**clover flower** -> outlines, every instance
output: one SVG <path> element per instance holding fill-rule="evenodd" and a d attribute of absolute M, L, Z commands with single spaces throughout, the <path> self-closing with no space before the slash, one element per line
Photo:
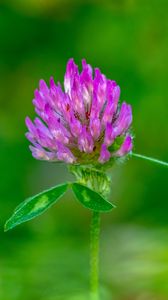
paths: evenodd
<path fill-rule="evenodd" d="M 29 147 L 35 159 L 53 161 L 63 161 L 69 164 L 102 164 L 116 157 L 122 157 L 129 153 L 132 149 L 132 137 L 129 131 L 130 126 L 132 122 L 132 113 L 131 106 L 123 102 L 119 107 L 120 88 L 115 81 L 107 79 L 104 74 L 102 74 L 98 68 L 94 68 L 94 77 L 92 68 L 83 58 L 82 63 L 82 70 L 79 74 L 78 67 L 71 58 L 68 62 L 64 79 L 64 91 L 60 83 L 55 84 L 53 77 L 50 78 L 50 86 L 48 87 L 44 80 L 40 80 L 39 89 L 35 90 L 35 95 L 33 102 L 37 114 L 40 118 L 35 118 L 34 123 L 27 117 L 26 122 L 29 132 L 25 134 L 27 138 L 33 145 Z"/>
<path fill-rule="evenodd" d="M 57 202 L 64 194 L 68 189 L 72 190 L 77 200 L 86 208 L 92 211 L 92 215 L 90 231 L 90 293 L 91 299 L 100 300 L 99 289 L 99 253 L 100 221 L 101 213 L 110 211 L 116 206 L 107 200 L 111 190 L 111 180 L 110 175 L 106 171 L 111 166 L 114 159 L 122 157 L 131 152 L 132 156 L 147 160 L 168 167 L 168 163 L 143 155 L 132 152 L 132 136 L 130 132 L 130 128 L 132 121 L 132 113 L 131 106 L 124 102 L 119 106 L 120 89 L 116 82 L 108 79 L 103 75 L 97 67 L 94 71 L 94 76 L 92 76 L 92 67 L 83 60 L 82 63 L 82 71 L 80 74 L 77 66 L 71 58 L 68 62 L 64 80 L 64 92 L 59 82 L 56 86 L 53 78 L 50 79 L 50 87 L 41 79 L 39 89 L 35 91 L 35 96 L 33 103 L 39 118 L 35 118 L 34 123 L 27 117 L 26 122 L 29 131 L 26 135 L 28 139 L 32 144 L 30 147 L 33 156 L 37 159 L 52 161 L 63 161 L 69 164 L 68 169 L 75 177 L 75 181 L 57 185 L 34 196 L 28 198 L 19 205 L 15 210 L 13 214 L 7 221 L 4 229 L 7 231 L 22 223 L 30 220 L 40 215 Z"/>

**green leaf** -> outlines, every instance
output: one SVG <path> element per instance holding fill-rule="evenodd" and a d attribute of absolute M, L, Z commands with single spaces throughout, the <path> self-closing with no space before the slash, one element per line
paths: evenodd
<path fill-rule="evenodd" d="M 111 210 L 111 209 L 115 207 L 115 206 L 106 200 L 99 194 L 87 187 L 81 184 L 77 183 L 72 183 L 71 187 L 76 197 L 83 206 L 92 210 L 102 212 L 106 212 Z"/>
<path fill-rule="evenodd" d="M 6 222 L 4 230 L 7 231 L 22 223 L 32 219 L 40 215 L 44 212 L 51 206 L 56 203 L 61 196 L 65 193 L 69 185 L 68 183 L 65 183 L 49 189 L 42 192 L 34 196 L 29 198 L 24 201 L 17 207 L 16 208 L 13 214 L 10 219 Z"/>

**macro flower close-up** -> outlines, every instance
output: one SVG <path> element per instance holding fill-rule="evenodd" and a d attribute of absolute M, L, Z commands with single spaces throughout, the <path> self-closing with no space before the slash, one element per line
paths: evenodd
<path fill-rule="evenodd" d="M 35 118 L 34 123 L 27 116 L 26 123 L 29 131 L 26 135 L 28 139 L 32 144 L 30 148 L 35 159 L 53 161 L 63 161 L 69 164 L 103 164 L 110 160 L 128 154 L 132 149 L 132 136 L 129 130 L 132 122 L 132 111 L 131 106 L 125 102 L 119 105 L 120 92 L 120 88 L 114 80 L 107 79 L 105 75 L 97 68 L 93 69 L 83 58 L 82 63 L 82 71 L 80 73 L 73 59 L 70 59 L 67 64 L 66 72 L 64 78 L 64 88 L 62 88 L 60 83 L 55 83 L 53 77 L 50 78 L 49 88 L 44 80 L 40 80 L 39 89 L 35 90 L 33 102 L 36 112 L 40 118 Z"/>
<path fill-rule="evenodd" d="M 165 0 L 151 1 L 125 0 L 121 1 L 31 0 L 2 0 L 0 4 L 0 80 L 1 84 L 0 103 L 0 166 L 1 170 L 0 195 L 0 300 L 168 300 L 168 216 L 168 193 L 167 189 L 168 173 L 168 131 L 167 86 L 168 64 L 167 55 L 168 41 L 167 12 L 168 4 Z"/>

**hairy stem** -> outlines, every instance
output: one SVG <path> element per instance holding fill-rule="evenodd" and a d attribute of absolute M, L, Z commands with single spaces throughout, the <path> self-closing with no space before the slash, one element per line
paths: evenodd
<path fill-rule="evenodd" d="M 91 300 L 99 300 L 99 245 L 100 225 L 100 213 L 95 211 L 93 211 L 91 223 L 90 236 L 90 280 L 91 296 Z"/>

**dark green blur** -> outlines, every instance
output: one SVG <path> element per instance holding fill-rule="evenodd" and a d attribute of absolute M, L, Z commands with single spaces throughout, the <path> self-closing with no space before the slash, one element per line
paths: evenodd
<path fill-rule="evenodd" d="M 97 67 L 110 78 L 116 80 L 122 89 L 121 100 L 125 100 L 133 106 L 133 131 L 135 138 L 135 152 L 155 157 L 168 162 L 168 54 L 168 29 L 167 18 L 168 2 L 164 0 L 106 0 L 102 1 L 58 0 L 2 0 L 0 4 L 0 171 L 0 300 L 88 300 L 89 280 L 89 236 L 90 212 L 77 203 L 71 193 L 40 217 L 21 226 L 8 233 L 3 233 L 3 224 L 17 205 L 27 197 L 70 178 L 65 166 L 36 161 L 32 158 L 24 135 L 26 130 L 24 120 L 27 115 L 35 117 L 32 103 L 33 93 L 38 84 L 39 79 L 43 78 L 48 82 L 51 75 L 62 82 L 67 59 L 73 56 L 78 65 L 84 57 L 92 66 Z M 168 300 L 168 169 L 137 158 L 133 158 L 122 165 L 114 166 L 112 176 L 112 189 L 111 200 L 118 206 L 115 210 L 102 216 L 101 229 L 101 300 Z"/>

